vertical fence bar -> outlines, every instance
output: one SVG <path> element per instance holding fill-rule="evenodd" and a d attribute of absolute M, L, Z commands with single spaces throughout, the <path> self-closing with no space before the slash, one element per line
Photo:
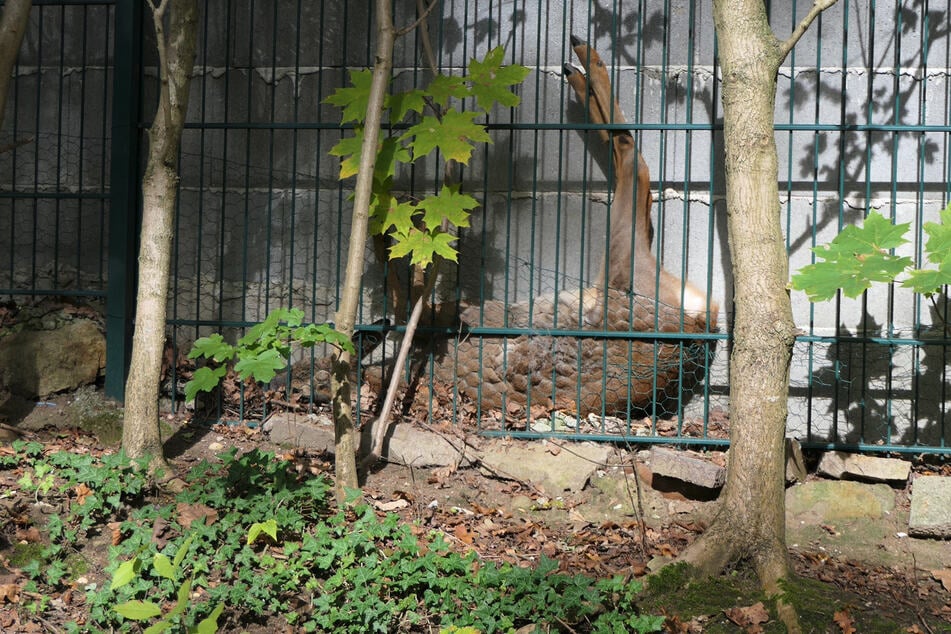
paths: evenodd
<path fill-rule="evenodd" d="M 138 189 L 140 138 L 139 130 L 140 100 L 142 21 L 142 2 L 117 2 L 115 10 L 115 46 L 113 54 L 114 69 L 109 221 L 109 254 L 106 319 L 107 357 L 105 392 L 107 396 L 120 400 L 124 399 L 125 376 L 130 358 L 135 296 L 136 251 L 138 227 Z"/>

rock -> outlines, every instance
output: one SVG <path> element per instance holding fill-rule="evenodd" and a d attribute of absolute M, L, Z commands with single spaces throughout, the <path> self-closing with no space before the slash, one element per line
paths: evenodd
<path fill-rule="evenodd" d="M 787 484 L 806 481 L 807 472 L 800 444 L 795 438 L 785 438 L 785 457 L 786 461 L 785 472 L 785 478 Z"/>
<path fill-rule="evenodd" d="M 0 385 L 21 397 L 34 399 L 44 397 L 57 392 L 74 389 L 94 382 L 105 367 L 106 345 L 104 336 L 96 324 L 89 320 L 74 320 L 51 330 L 22 329 L 0 338 Z"/>
<path fill-rule="evenodd" d="M 475 452 L 468 447 L 462 438 L 450 438 L 410 425 L 398 425 L 393 427 L 385 444 L 383 453 L 388 460 L 418 467 L 449 466 L 465 466 L 470 464 Z"/>
<path fill-rule="evenodd" d="M 818 471 L 822 474 L 836 479 L 849 478 L 881 482 L 890 482 L 903 485 L 908 479 L 911 465 L 906 461 L 898 459 L 842 452 L 825 452 L 819 462 Z"/>
<path fill-rule="evenodd" d="M 691 484 L 709 489 L 718 489 L 724 485 L 726 473 L 726 469 L 707 460 L 694 453 L 657 447 L 653 447 L 650 452 L 650 467 L 653 474 L 678 479 Z"/>
<path fill-rule="evenodd" d="M 590 443 L 568 443 L 556 455 L 552 453 L 547 445 L 538 443 L 526 444 L 500 444 L 485 450 L 481 460 L 483 466 L 493 473 L 505 477 L 530 482 L 542 488 L 550 495 L 557 495 L 566 490 L 579 492 L 598 468 L 606 462 L 611 450 L 609 446 Z"/>
<path fill-rule="evenodd" d="M 267 419 L 263 426 L 263 430 L 269 433 L 271 441 L 277 444 L 299 447 L 305 447 L 318 451 L 334 452 L 335 447 L 334 430 L 332 425 L 317 424 L 308 417 L 294 414 L 278 413 Z"/>
<path fill-rule="evenodd" d="M 909 526 L 909 534 L 920 537 L 926 537 L 947 538 L 951 537 L 951 478 L 940 476 L 918 476 L 913 480 Z"/>
<path fill-rule="evenodd" d="M 817 523 L 856 519 L 877 519 L 892 511 L 895 505 L 895 493 L 887 484 L 867 484 L 846 480 L 840 481 L 820 480 L 801 484 L 788 488 L 786 494 L 786 510 L 788 515 L 797 515 L 801 518 Z"/>

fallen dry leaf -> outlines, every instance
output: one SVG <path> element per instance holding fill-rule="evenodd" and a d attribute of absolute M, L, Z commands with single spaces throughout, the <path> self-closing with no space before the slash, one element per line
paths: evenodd
<path fill-rule="evenodd" d="M 474 534 L 467 529 L 465 525 L 459 524 L 455 526 L 453 533 L 457 539 L 464 543 L 468 545 L 472 545 L 474 538 Z"/>
<path fill-rule="evenodd" d="M 184 503 L 180 503 L 175 507 L 178 514 L 178 522 L 183 528 L 188 529 L 195 520 L 202 520 L 205 525 L 211 525 L 217 520 L 218 516 L 217 511 L 205 505 L 196 503 L 192 504 Z"/>
<path fill-rule="evenodd" d="M 736 607 L 724 610 L 724 613 L 730 621 L 743 628 L 745 632 L 752 634 L 756 634 L 763 631 L 760 625 L 769 621 L 769 615 L 762 601 L 753 605 L 745 607 Z"/>
<path fill-rule="evenodd" d="M 398 499 L 387 502 L 374 501 L 373 506 L 377 509 L 383 512 L 392 512 L 409 506 L 410 504 L 407 500 L 403 498 Z"/>
<path fill-rule="evenodd" d="M 944 589 L 951 592 L 951 569 L 945 568 L 946 569 L 932 570 L 931 573 L 934 579 L 941 582 Z"/>
<path fill-rule="evenodd" d="M 19 599 L 19 587 L 15 584 L 0 584 L 0 604 L 6 602 L 13 603 L 17 603 Z"/>
<path fill-rule="evenodd" d="M 855 634 L 856 630 L 850 614 L 848 610 L 841 610 L 834 613 L 833 620 L 839 627 L 843 634 Z"/>
<path fill-rule="evenodd" d="M 77 496 L 77 502 L 80 506 L 84 505 L 86 499 L 94 493 L 84 482 L 79 484 L 72 489 Z"/>
<path fill-rule="evenodd" d="M 18 542 L 34 543 L 38 543 L 42 541 L 42 537 L 38 529 L 34 525 L 27 528 L 18 528 L 15 532 L 15 536 Z"/>
<path fill-rule="evenodd" d="M 106 526 L 110 529 L 111 533 L 111 542 L 114 547 L 120 544 L 122 540 L 122 536 L 121 529 L 122 522 L 109 522 Z"/>

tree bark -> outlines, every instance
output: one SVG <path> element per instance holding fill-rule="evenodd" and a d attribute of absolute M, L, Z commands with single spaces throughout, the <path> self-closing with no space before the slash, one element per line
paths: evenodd
<path fill-rule="evenodd" d="M 358 308 L 367 237 L 369 209 L 385 98 L 391 75 L 395 31 L 392 21 L 390 0 L 377 0 L 375 4 L 377 45 L 360 159 L 360 170 L 357 176 L 349 247 L 344 286 L 335 321 L 335 329 L 352 338 Z M 344 350 L 339 350 L 334 357 L 331 383 L 335 433 L 335 456 L 336 496 L 338 503 L 343 504 L 347 501 L 347 489 L 357 489 L 359 485 L 356 461 L 357 435 L 353 419 L 350 375 L 351 354 Z"/>
<path fill-rule="evenodd" d="M 149 133 L 149 154 L 142 185 L 143 210 L 140 238 L 138 286 L 130 371 L 125 390 L 125 417 L 123 429 L 122 447 L 131 458 L 151 457 L 153 466 L 164 464 L 158 412 L 160 376 L 165 338 L 166 310 L 178 182 L 178 156 L 188 101 L 190 80 L 195 60 L 198 10 L 196 0 L 163 0 L 158 6 L 150 1 L 158 44 L 161 88 L 158 108 Z M 166 12 L 168 17 L 166 34 Z"/>
<path fill-rule="evenodd" d="M 707 531 L 683 553 L 681 559 L 694 565 L 702 575 L 717 574 L 730 563 L 749 559 L 768 593 L 780 594 L 779 581 L 789 575 L 785 537 L 784 477 L 784 440 L 786 424 L 790 357 L 796 333 L 788 290 L 788 258 L 782 233 L 778 186 L 778 170 L 773 118 L 778 68 L 789 51 L 815 17 L 836 0 L 819 0 L 788 41 L 780 42 L 771 31 L 763 0 L 714 0 L 714 14 L 723 81 L 726 194 L 729 242 L 733 270 L 736 308 L 730 366 L 730 446 L 727 481 L 720 497 L 718 515 Z M 786 625 L 795 632 L 798 627 L 794 619 Z"/>
<path fill-rule="evenodd" d="M 0 19 L 0 125 L 2 125 L 12 73 L 27 25 L 32 4 L 32 0 L 6 0 Z"/>

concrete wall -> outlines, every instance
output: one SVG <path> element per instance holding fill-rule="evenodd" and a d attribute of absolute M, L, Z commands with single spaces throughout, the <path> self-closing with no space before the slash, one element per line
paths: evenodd
<path fill-rule="evenodd" d="M 373 37 L 369 2 L 296 2 L 250 3 L 210 0 L 205 4 L 189 119 L 182 152 L 182 195 L 171 311 L 182 320 L 254 320 L 282 302 L 304 307 L 316 321 L 332 317 L 349 226 L 349 184 L 336 181 L 337 161 L 326 153 L 340 138 L 338 110 L 320 102 L 346 81 L 346 69 L 372 65 Z M 533 70 L 520 90 L 521 108 L 491 113 L 490 124 L 582 124 L 584 112 L 562 78 L 561 66 L 571 60 L 570 33 L 594 43 L 612 69 L 620 100 L 652 175 L 657 249 L 666 268 L 706 289 L 721 305 L 720 325 L 728 327 L 732 313 L 725 210 L 719 71 L 713 55 L 714 30 L 710 2 L 608 3 L 603 0 L 471 2 L 445 0 L 429 25 L 442 72 L 460 72 L 469 59 L 504 44 L 507 58 Z M 779 73 L 776 123 L 805 127 L 778 131 L 781 200 L 792 271 L 810 262 L 810 246 L 831 240 L 843 224 L 859 221 L 868 208 L 913 225 L 913 241 L 900 251 L 921 260 L 922 223 L 935 220 L 947 197 L 950 147 L 946 128 L 949 124 L 950 11 L 946 2 L 876 2 L 874 20 L 865 1 L 841 0 L 804 37 Z M 460 267 L 447 275 L 441 295 L 466 299 L 526 300 L 538 294 L 589 285 L 600 261 L 608 211 L 607 153 L 594 135 L 575 130 L 496 129 L 465 172 L 465 188 L 482 202 L 460 242 Z M 917 427 L 933 443 L 947 412 L 947 347 L 803 342 L 795 350 L 790 428 L 794 435 L 865 442 L 912 440 Z M 107 151 L 86 143 L 83 157 L 49 144 L 49 129 L 57 139 L 108 138 L 109 131 L 77 106 L 109 80 L 107 59 L 57 66 L 56 12 L 45 8 L 42 28 L 36 14 L 18 70 L 17 132 L 37 128 L 37 144 L 0 157 L 0 188 L 96 188 L 89 168 L 80 179 L 76 170 Z M 802 293 L 792 292 L 796 322 L 809 335 L 929 337 L 936 319 L 930 305 L 902 288 L 878 287 L 862 299 L 811 305 Z M 101 263 L 104 240 L 78 212 L 65 215 L 85 255 L 65 261 L 53 257 L 47 234 L 16 248 L 10 278 L 36 280 L 37 270 L 85 269 Z M 417 34 L 398 39 L 394 83 L 399 89 L 428 82 Z M 812 3 L 773 2 L 771 21 L 783 38 L 805 14 Z M 4 200 L 0 218 L 26 236 L 32 226 L 48 226 L 48 205 L 24 216 Z M 713 405 L 728 406 L 727 347 L 721 344 L 710 377 Z M 399 187 L 414 192 L 430 191 L 440 168 L 430 161 L 400 175 Z M 379 267 L 370 264 L 362 319 L 369 322 L 382 312 Z M 144 103 L 155 103 L 154 54 L 148 51 Z M 66 37 L 65 59 L 82 59 L 82 41 Z M 412 3 L 397 2 L 396 24 L 410 24 Z M 706 400 L 693 399 L 687 416 L 703 416 Z M 869 125 L 926 126 L 898 131 L 865 128 Z M 49 89 L 66 97 L 64 108 L 44 96 Z M 41 267 L 22 267 L 35 247 Z M 200 331 L 191 327 L 178 332 L 185 339 Z M 9 105 L 3 139 L 11 129 Z"/>

